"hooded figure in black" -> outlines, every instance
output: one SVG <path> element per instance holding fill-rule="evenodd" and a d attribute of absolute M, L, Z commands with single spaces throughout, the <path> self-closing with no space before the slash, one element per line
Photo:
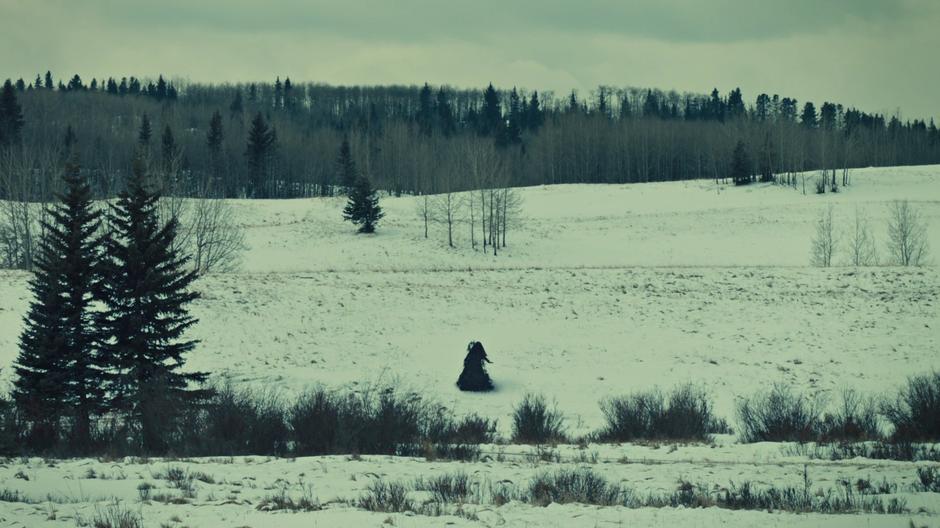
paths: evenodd
<path fill-rule="evenodd" d="M 484 366 L 484 362 L 491 363 L 481 343 L 475 341 L 468 344 L 468 352 L 464 360 L 464 367 L 457 381 L 457 385 L 461 391 L 488 391 L 493 390 L 494 386 Z"/>

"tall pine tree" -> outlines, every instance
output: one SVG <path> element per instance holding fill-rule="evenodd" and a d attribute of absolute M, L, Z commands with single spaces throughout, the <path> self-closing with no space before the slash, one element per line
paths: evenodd
<path fill-rule="evenodd" d="M 104 335 L 102 348 L 114 370 L 114 380 L 111 386 L 113 408 L 127 413 L 131 424 L 139 429 L 141 446 L 146 452 L 163 452 L 167 447 L 165 431 L 172 427 L 182 403 L 206 396 L 205 390 L 190 388 L 190 384 L 204 381 L 207 375 L 197 372 L 181 372 L 185 354 L 194 348 L 196 341 L 185 339 L 183 334 L 197 321 L 188 314 L 187 305 L 199 296 L 188 288 L 195 278 L 195 272 L 186 270 L 187 257 L 177 254 L 173 247 L 179 224 L 174 217 L 164 224 L 158 217 L 157 206 L 159 196 L 147 180 L 143 160 L 138 157 L 134 163 L 132 175 L 109 215 L 111 235 L 105 243 L 107 257 L 102 266 L 102 276 L 107 277 L 100 289 L 100 296 L 107 308 L 99 323 Z"/>
<path fill-rule="evenodd" d="M 222 191 L 222 168 L 224 161 L 222 153 L 222 147 L 224 136 L 223 126 L 221 113 L 218 110 L 212 115 L 206 137 L 206 143 L 208 151 L 208 170 L 209 178 L 207 191 L 215 193 Z"/>
<path fill-rule="evenodd" d="M 66 165 L 64 177 L 65 193 L 59 197 L 60 203 L 50 210 L 51 221 L 46 223 L 36 264 L 36 274 L 30 282 L 33 299 L 25 320 L 25 328 L 20 339 L 20 352 L 15 367 L 14 398 L 18 406 L 34 425 L 38 444 L 48 444 L 54 440 L 60 418 L 69 418 L 71 422 L 71 442 L 80 449 L 90 447 L 91 416 L 102 410 L 106 377 L 105 364 L 96 346 L 96 333 L 91 307 L 98 279 L 97 268 L 100 260 L 99 213 L 93 207 L 90 188 L 73 157 Z"/>
<path fill-rule="evenodd" d="M 384 215 L 381 209 L 376 191 L 372 188 L 370 180 L 364 175 L 360 175 L 349 194 L 348 202 L 344 209 L 343 214 L 344 219 L 359 226 L 358 233 L 373 233 L 378 222 Z"/>
<path fill-rule="evenodd" d="M 142 147 L 149 149 L 150 143 L 152 136 L 152 129 L 150 120 L 148 115 L 145 112 L 142 116 L 141 123 L 138 134 L 138 144 Z"/>
<path fill-rule="evenodd" d="M 733 180 L 736 185 L 745 185 L 752 182 L 752 162 L 746 146 L 743 141 L 739 140 L 736 145 L 732 156 L 731 175 Z"/>
<path fill-rule="evenodd" d="M 21 138 L 21 133 L 24 121 L 21 107 L 17 100 L 14 86 L 9 79 L 6 80 L 0 93 L 0 147 L 8 146 L 18 144 Z"/>
<path fill-rule="evenodd" d="M 247 159 L 249 171 L 249 180 L 246 195 L 251 198 L 269 198 L 268 184 L 271 161 L 276 143 L 276 133 L 266 123 L 262 114 L 258 112 L 251 125 L 249 132 L 245 155 Z"/>

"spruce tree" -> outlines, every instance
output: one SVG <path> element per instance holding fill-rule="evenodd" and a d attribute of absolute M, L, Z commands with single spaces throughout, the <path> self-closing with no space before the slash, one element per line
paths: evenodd
<path fill-rule="evenodd" d="M 425 83 L 419 93 L 419 106 L 417 114 L 415 115 L 419 131 L 426 136 L 432 135 L 433 121 L 433 115 L 432 94 L 428 83 Z"/>
<path fill-rule="evenodd" d="M 45 89 L 49 90 L 53 90 L 54 86 L 53 79 L 52 75 L 50 71 L 47 71 L 45 75 L 44 81 L 44 85 Z"/>
<path fill-rule="evenodd" d="M 232 102 L 229 107 L 230 113 L 233 118 L 237 116 L 241 117 L 243 110 L 243 104 L 241 91 L 242 90 L 238 89 Z"/>
<path fill-rule="evenodd" d="M 222 144 L 224 137 L 222 118 L 220 113 L 217 109 L 212 116 L 206 136 L 206 143 L 208 151 L 208 158 L 210 179 L 209 186 L 217 191 L 222 190 L 219 186 L 221 175 L 221 166 L 223 161 L 222 152 Z"/>
<path fill-rule="evenodd" d="M 160 75 L 155 89 L 153 95 L 159 102 L 167 98 L 167 84 L 162 75 Z"/>
<path fill-rule="evenodd" d="M 46 447 L 55 439 L 59 418 L 71 418 L 71 440 L 79 449 L 90 446 L 91 416 L 102 410 L 106 377 L 105 365 L 96 346 L 96 333 L 91 306 L 98 277 L 100 239 L 97 235 L 101 216 L 93 207 L 90 188 L 73 157 L 66 165 L 64 177 L 65 193 L 59 196 L 60 203 L 49 211 L 51 222 L 45 223 L 36 264 L 36 274 L 30 282 L 30 288 L 34 297 L 25 320 L 25 328 L 20 338 L 20 351 L 15 366 L 14 398 L 19 408 L 35 426 L 36 441 Z"/>
<path fill-rule="evenodd" d="M 355 184 L 349 194 L 348 202 L 343 211 L 343 219 L 359 226 L 358 233 L 373 233 L 378 222 L 384 215 L 381 209 L 376 191 L 372 188 L 370 180 L 365 175 L 361 175 L 357 179 Z"/>
<path fill-rule="evenodd" d="M 522 121 L 523 121 L 521 112 L 520 97 L 515 86 L 510 93 L 508 123 L 505 128 L 505 134 L 504 141 L 508 144 L 515 144 L 521 142 Z"/>
<path fill-rule="evenodd" d="M 503 121 L 499 95 L 491 83 L 483 93 L 483 106 L 479 118 L 479 130 L 480 134 L 489 136 L 500 137 L 505 127 Z"/>
<path fill-rule="evenodd" d="M 751 179 L 752 165 L 751 160 L 744 142 L 739 140 L 733 152 L 731 170 L 731 175 L 733 180 L 736 185 L 745 185 L 751 183 Z"/>
<path fill-rule="evenodd" d="M 164 223 L 158 218 L 157 205 L 160 197 L 147 180 L 144 161 L 139 157 L 134 162 L 132 176 L 109 213 L 110 235 L 105 244 L 106 257 L 102 266 L 103 280 L 99 295 L 106 307 L 99 324 L 103 334 L 102 348 L 114 370 L 114 379 L 110 387 L 113 407 L 126 413 L 131 424 L 139 429 L 141 446 L 146 452 L 163 452 L 168 445 L 163 432 L 172 426 L 182 405 L 205 396 L 207 391 L 189 388 L 190 384 L 204 381 L 207 374 L 196 372 L 181 372 L 185 354 L 194 348 L 196 341 L 185 339 L 184 334 L 197 321 L 188 314 L 187 305 L 199 296 L 188 288 L 196 277 L 195 271 L 186 271 L 187 257 L 179 255 L 174 248 L 178 225 L 175 217 Z"/>
<path fill-rule="evenodd" d="M 811 129 L 817 127 L 817 115 L 815 107 L 812 102 L 806 102 L 800 117 L 801 123 L 805 128 L 809 128 Z"/>
<path fill-rule="evenodd" d="M 437 94 L 436 106 L 439 125 L 443 135 L 446 137 L 452 136 L 456 131 L 456 124 L 454 114 L 446 93 L 442 85 Z"/>
<path fill-rule="evenodd" d="M 81 91 L 85 90 L 85 86 L 84 86 L 80 76 L 76 73 L 69 82 L 67 86 L 67 91 Z"/>
<path fill-rule="evenodd" d="M 245 154 L 248 163 L 249 171 L 248 189 L 246 189 L 246 196 L 253 198 L 264 198 L 268 197 L 266 182 L 269 171 L 271 158 L 276 142 L 276 134 L 266 123 L 262 114 L 258 112 L 252 122 L 249 132 Z"/>
<path fill-rule="evenodd" d="M 73 150 L 77 142 L 77 138 L 73 128 L 70 124 L 67 127 L 63 137 L 63 147 L 64 155 L 67 159 L 71 157 L 73 153 Z"/>
<path fill-rule="evenodd" d="M 355 163 L 352 157 L 350 145 L 347 136 L 342 141 L 340 148 L 336 164 L 337 164 L 338 180 L 343 187 L 344 193 L 351 194 L 358 180 L 358 175 Z"/>
<path fill-rule="evenodd" d="M 24 120 L 21 107 L 17 100 L 15 89 L 9 79 L 6 80 L 0 93 L 0 147 L 8 146 L 18 144 L 21 138 L 21 132 L 24 124 Z"/>
<path fill-rule="evenodd" d="M 282 85 L 278 75 L 274 87 L 273 103 L 273 107 L 276 109 L 283 107 L 283 94 Z"/>
<path fill-rule="evenodd" d="M 152 135 L 152 130 L 150 120 L 147 114 L 143 113 L 142 119 L 138 135 L 138 142 L 140 146 L 145 148 L 149 148 L 150 142 Z"/>
<path fill-rule="evenodd" d="M 544 117 L 541 108 L 537 92 L 534 92 L 530 98 L 528 106 L 528 115 L 526 119 L 529 128 L 536 131 L 541 127 L 544 122 Z"/>
<path fill-rule="evenodd" d="M 283 94 L 283 105 L 285 109 L 292 110 L 294 106 L 294 104 L 292 89 L 292 84 L 288 76 L 284 81 Z"/>
<path fill-rule="evenodd" d="M 174 168 L 176 161 L 178 151 L 173 133 L 169 125 L 166 125 L 161 139 L 161 156 L 164 172 L 168 175 L 170 175 Z"/>

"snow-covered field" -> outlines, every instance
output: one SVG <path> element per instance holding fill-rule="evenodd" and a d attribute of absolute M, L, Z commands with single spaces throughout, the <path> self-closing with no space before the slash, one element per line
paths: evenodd
<path fill-rule="evenodd" d="M 940 367 L 940 166 L 854 170 L 851 185 L 838 194 L 816 195 L 764 184 L 738 188 L 702 181 L 629 185 L 567 185 L 521 189 L 524 221 L 508 233 L 508 247 L 497 257 L 469 249 L 468 226 L 459 226 L 456 249 L 448 248 L 440 225 L 425 240 L 414 197 L 382 199 L 387 214 L 375 236 L 356 236 L 340 216 L 340 199 L 236 202 L 249 246 L 240 272 L 203 277 L 196 285 L 204 296 L 192 307 L 200 322 L 191 333 L 203 342 L 189 357 L 189 367 L 289 395 L 315 383 L 344 388 L 392 384 L 417 391 L 462 413 L 473 412 L 499 419 L 501 431 L 508 432 L 511 407 L 529 391 L 555 398 L 573 435 L 594 431 L 602 422 L 598 400 L 640 389 L 694 381 L 709 389 L 720 415 L 733 421 L 734 402 L 775 381 L 828 395 L 848 386 L 877 394 L 895 389 L 907 375 Z M 197 498 L 189 505 L 138 504 L 136 484 L 167 468 L 168 463 L 61 461 L 51 467 L 39 460 L 11 462 L 0 468 L 0 488 L 14 489 L 40 500 L 48 493 L 63 497 L 55 521 L 46 521 L 50 506 L 0 502 L 0 526 L 53 526 L 95 513 L 93 500 L 116 496 L 142 511 L 146 526 L 378 526 L 390 517 L 395 526 L 485 525 L 530 526 L 711 526 L 715 525 L 906 526 L 909 518 L 933 526 L 940 524 L 940 495 L 904 492 L 915 477 L 914 464 L 866 460 L 827 463 L 786 455 L 780 445 L 739 445 L 728 440 L 717 447 L 648 448 L 635 446 L 589 446 L 602 454 L 594 469 L 639 491 L 674 491 L 678 479 L 717 486 L 747 480 L 768 484 L 797 484 L 806 462 L 815 487 L 835 487 L 837 478 L 896 481 L 914 514 L 898 516 L 830 516 L 708 510 L 602 508 L 570 505 L 538 508 L 517 503 L 475 509 L 477 520 L 366 513 L 336 500 L 356 497 L 375 476 L 406 479 L 459 469 L 484 482 L 528 479 L 537 468 L 534 462 L 511 456 L 468 465 L 371 456 L 354 462 L 341 457 L 172 462 L 213 476 L 216 484 L 196 483 Z M 847 266 L 846 240 L 857 209 L 868 216 L 885 260 L 887 203 L 908 198 L 930 224 L 931 265 L 914 269 Z M 8 385 L 22 316 L 29 300 L 25 273 L 0 272 L 0 382 Z M 489 367 L 498 391 L 483 395 L 461 394 L 454 385 L 469 340 L 482 340 L 494 364 Z M 844 237 L 834 269 L 809 268 L 809 247 L 818 213 L 831 202 Z M 297 496 L 308 483 L 326 511 L 300 514 L 266 513 L 255 509 L 261 499 L 280 488 L 279 478 Z M 83 478 L 90 467 L 99 475 L 126 476 L 126 481 Z M 562 448 L 562 459 L 574 464 L 576 448 Z M 12 477 L 21 470 L 30 480 Z"/>

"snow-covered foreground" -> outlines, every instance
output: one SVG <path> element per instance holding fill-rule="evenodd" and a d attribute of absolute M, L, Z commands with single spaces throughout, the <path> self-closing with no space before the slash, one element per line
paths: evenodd
<path fill-rule="evenodd" d="M 602 424 L 598 400 L 640 389 L 692 381 L 709 389 L 719 414 L 733 423 L 735 402 L 776 381 L 829 396 L 846 386 L 877 394 L 895 389 L 908 375 L 940 368 L 940 269 L 933 265 L 914 269 L 890 267 L 816 269 L 808 266 L 813 224 L 822 208 L 833 202 L 838 229 L 848 232 L 857 208 L 869 217 L 884 259 L 886 205 L 893 199 L 910 199 L 928 222 L 934 264 L 940 254 L 940 166 L 854 170 L 852 185 L 836 195 L 819 196 L 768 185 L 734 188 L 703 181 L 615 186 L 555 186 L 522 189 L 524 222 L 508 234 L 509 246 L 497 257 L 469 249 L 468 226 L 460 226 L 456 249 L 449 248 L 439 225 L 425 241 L 414 197 L 382 199 L 387 215 L 376 236 L 356 236 L 340 219 L 339 199 L 235 202 L 249 245 L 241 272 L 206 276 L 196 284 L 204 296 L 192 307 L 200 322 L 191 333 L 202 341 L 187 365 L 242 384 L 292 394 L 314 384 L 350 389 L 389 384 L 416 391 L 455 410 L 498 418 L 501 432 L 508 433 L 511 408 L 529 391 L 555 399 L 572 435 L 590 432 Z M 533 463 L 513 458 L 470 465 L 375 457 L 358 461 L 329 457 L 294 460 L 192 461 L 193 470 L 212 474 L 218 484 L 197 483 L 198 498 L 190 505 L 137 504 L 137 483 L 166 468 L 165 461 L 146 465 L 90 461 L 10 463 L 0 469 L 0 488 L 19 490 L 37 499 L 50 492 L 86 499 L 58 506 L 59 522 L 74 509 L 88 517 L 93 499 L 118 496 L 142 511 L 148 527 L 177 516 L 188 526 L 378 526 L 387 518 L 337 503 L 320 512 L 291 515 L 259 512 L 254 507 L 284 479 L 296 494 L 301 478 L 323 503 L 356 496 L 375 475 L 406 479 L 459 469 L 491 481 L 524 481 L 537 470 Z M 722 486 L 746 480 L 775 485 L 801 483 L 804 459 L 781 458 L 780 446 L 721 445 L 627 454 L 649 448 L 597 446 L 605 460 L 592 467 L 640 491 L 674 490 L 678 479 Z M 475 510 L 480 521 L 448 517 L 455 525 L 590 526 L 620 523 L 643 526 L 779 525 L 906 526 L 909 516 L 829 516 L 700 510 L 602 508 L 570 505 L 541 508 L 513 503 Z M 22 318 L 29 300 L 26 274 L 0 271 L 0 381 L 8 385 Z M 907 486 L 915 477 L 913 464 L 857 460 L 836 464 L 810 462 L 813 485 L 827 488 L 839 478 L 887 478 Z M 458 392 L 454 384 L 469 340 L 482 340 L 493 362 L 494 393 L 470 395 Z M 0 503 L 0 518 L 34 527 L 42 524 L 48 506 Z M 915 520 L 936 524 L 940 501 L 938 494 L 907 494 Z M 395 526 L 441 526 L 443 519 L 393 515 Z M 124 474 L 128 480 L 83 479 L 89 466 L 99 475 Z M 657 464 L 617 464 L 624 457 L 667 459 Z M 28 481 L 12 477 L 18 471 L 34 475 Z M 848 258 L 844 244 L 837 264 Z"/>
<path fill-rule="evenodd" d="M 0 522 L 5 526 L 51 527 L 90 521 L 108 511 L 117 500 L 122 508 L 141 515 L 146 526 L 199 526 L 301 527 L 312 526 L 550 526 L 554 527 L 635 526 L 862 526 L 907 527 L 912 519 L 919 525 L 936 522 L 937 494 L 917 491 L 916 464 L 857 459 L 843 462 L 820 461 L 792 455 L 793 445 L 766 444 L 734 445 L 665 447 L 613 446 L 564 447 L 552 452 L 552 462 L 540 462 L 533 449 L 516 446 L 483 446 L 491 455 L 476 463 L 436 462 L 419 459 L 374 456 L 279 459 L 262 457 L 171 460 L 150 459 L 49 461 L 33 459 L 7 463 L 0 467 L 0 482 L 22 493 L 21 503 L 0 503 Z M 715 507 L 703 509 L 602 507 L 574 504 L 539 507 L 515 501 L 496 507 L 487 500 L 488 491 L 495 485 L 524 488 L 532 477 L 559 468 L 589 468 L 606 479 L 641 494 L 670 494 L 681 480 L 716 490 L 749 481 L 758 487 L 789 486 L 803 490 L 805 468 L 812 494 L 832 492 L 845 496 L 846 483 L 856 496 L 860 480 L 883 490 L 867 498 L 903 500 L 911 514 L 827 515 L 725 510 Z M 355 506 L 375 480 L 406 483 L 460 473 L 471 478 L 466 505 L 447 504 L 442 516 L 425 516 L 408 513 L 370 513 Z M 279 496 L 298 502 L 305 497 L 322 510 L 309 512 L 273 511 L 272 500 Z M 430 491 L 411 491 L 408 498 L 418 504 L 433 500 Z M 192 492 L 184 491 L 190 486 L 166 478 L 173 470 L 191 482 Z"/>

